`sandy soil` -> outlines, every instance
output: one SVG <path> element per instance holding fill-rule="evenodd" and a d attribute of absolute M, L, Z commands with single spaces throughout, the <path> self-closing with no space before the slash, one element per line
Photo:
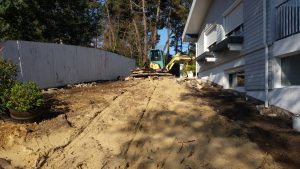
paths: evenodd
<path fill-rule="evenodd" d="M 173 78 L 164 78 L 159 80 L 146 79 L 134 81 L 102 83 L 92 87 L 61 89 L 45 94 L 49 111 L 45 112 L 43 120 L 37 123 L 19 124 L 7 119 L 0 120 L 0 168 L 99 168 L 103 169 L 116 168 L 164 168 L 211 169 L 215 168 L 222 169 L 269 169 L 286 168 L 297 169 L 300 165 L 300 136 L 291 130 L 290 119 L 284 118 L 263 116 L 255 109 L 256 102 L 246 102 L 244 97 L 230 92 L 210 87 L 204 87 L 201 91 L 189 87 L 184 83 L 180 84 Z"/>

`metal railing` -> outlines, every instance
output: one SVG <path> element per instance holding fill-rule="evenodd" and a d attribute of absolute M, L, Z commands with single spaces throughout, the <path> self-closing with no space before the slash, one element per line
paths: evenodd
<path fill-rule="evenodd" d="M 300 0 L 289 0 L 279 5 L 276 9 L 276 25 L 277 38 L 278 40 L 292 35 L 300 32 Z"/>

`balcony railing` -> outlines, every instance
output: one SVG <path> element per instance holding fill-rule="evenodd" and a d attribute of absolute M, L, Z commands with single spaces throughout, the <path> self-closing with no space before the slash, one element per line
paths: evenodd
<path fill-rule="evenodd" d="M 281 39 L 292 35 L 300 32 L 300 0 L 288 0 L 277 7 L 276 12 L 276 21 L 277 26 L 276 29 L 277 35 L 277 39 Z"/>

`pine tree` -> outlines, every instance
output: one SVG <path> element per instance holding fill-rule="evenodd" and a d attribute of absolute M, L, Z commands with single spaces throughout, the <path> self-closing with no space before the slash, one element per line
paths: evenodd
<path fill-rule="evenodd" d="M 58 43 L 62 42 L 66 44 L 89 46 L 93 38 L 101 34 L 102 30 L 101 26 L 102 12 L 102 8 L 101 4 L 95 0 L 74 0 L 70 1 L 58 0 L 47 1 L 33 0 L 2 0 L 0 6 L 0 40 L 8 40 L 13 39 L 34 41 L 53 42 Z"/>

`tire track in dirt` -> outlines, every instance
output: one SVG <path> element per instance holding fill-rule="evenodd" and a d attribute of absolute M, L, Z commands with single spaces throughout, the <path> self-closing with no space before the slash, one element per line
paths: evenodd
<path fill-rule="evenodd" d="M 141 126 L 141 123 L 144 117 L 145 113 L 146 113 L 149 106 L 150 102 L 151 101 L 154 94 L 156 90 L 158 85 L 159 85 L 159 81 L 157 84 L 155 84 L 154 88 L 150 96 L 149 98 L 148 96 L 148 100 L 144 110 L 143 111 L 140 116 L 135 126 L 134 131 L 133 130 L 134 135 L 130 140 L 128 144 L 126 146 L 125 150 L 123 154 L 125 156 L 125 160 L 126 160 L 126 156 L 129 149 L 132 143 L 136 136 L 136 134 Z M 129 165 L 127 164 L 126 164 L 127 166 Z"/>
<path fill-rule="evenodd" d="M 63 149 L 67 147 L 69 145 L 80 135 L 88 128 L 97 117 L 97 116 L 101 115 L 101 113 L 108 109 L 116 100 L 127 92 L 129 91 L 127 91 L 120 94 L 113 98 L 113 101 L 107 106 L 102 110 L 94 114 L 94 116 L 89 120 L 88 125 L 79 129 L 79 131 L 75 133 L 65 145 L 60 146 L 53 148 L 48 151 L 43 155 L 39 157 L 36 163 L 36 168 L 41 168 L 45 165 L 47 161 L 51 156 L 53 154 L 59 151 L 63 151 Z M 67 117 L 65 117 L 68 124 L 72 127 L 71 123 L 67 120 Z"/>
<path fill-rule="evenodd" d="M 147 81 L 141 81 L 139 85 L 127 91 L 115 98 L 113 102 L 100 113 L 91 121 L 89 125 L 84 128 L 65 145 L 57 148 L 54 150 L 50 151 L 48 155 L 38 163 L 37 168 L 54 168 L 66 166 L 71 167 L 71 166 L 78 167 L 78 165 L 83 166 L 89 166 L 89 168 L 108 166 L 112 156 L 116 156 L 124 147 L 120 146 L 128 142 L 133 130 L 137 130 L 147 108 L 158 83 L 153 81 L 150 85 Z M 123 131 L 118 128 L 122 127 L 123 129 L 126 123 L 127 125 L 129 118 L 131 122 L 133 117 L 136 118 L 136 123 L 134 128 L 127 131 Z M 115 129 L 119 132 L 114 133 Z M 122 161 L 125 159 L 116 159 Z M 117 164 L 123 164 L 123 161 Z M 110 152 L 114 150 L 116 153 Z M 102 161 L 102 166 L 100 162 L 100 161 Z"/>
<path fill-rule="evenodd" d="M 246 105 L 239 100 L 223 100 L 225 93 L 214 88 L 204 86 L 202 90 L 196 91 L 186 82 L 180 83 L 175 79 L 166 78 L 153 81 L 146 79 L 138 80 L 135 86 L 130 86 L 121 94 L 119 89 L 113 90 L 113 84 L 108 90 L 106 95 L 102 95 L 100 91 L 94 90 L 84 95 L 72 95 L 71 97 L 78 96 L 73 100 L 83 97 L 85 101 L 95 98 L 101 97 L 99 104 L 103 100 L 108 102 L 100 108 L 89 108 L 89 104 L 80 107 L 89 109 L 77 111 L 76 107 L 72 107 L 77 116 L 61 116 L 64 126 L 58 133 L 63 133 L 69 131 L 64 129 L 73 129 L 71 133 L 52 136 L 52 142 L 60 141 L 60 144 L 55 144 L 51 150 L 47 147 L 41 151 L 32 148 L 30 152 L 36 151 L 45 153 L 36 154 L 32 157 L 29 152 L 22 164 L 28 162 L 27 159 L 32 159 L 31 164 L 23 168 L 100 168 L 104 169 L 121 168 L 143 168 L 147 169 L 158 168 L 197 168 L 201 169 L 214 168 L 218 169 L 243 168 L 247 169 L 258 168 L 273 169 L 290 168 L 281 166 L 274 160 L 281 160 L 275 158 L 263 148 L 259 147 L 256 141 L 251 140 L 247 135 L 249 127 L 242 122 L 233 120 L 224 115 L 222 111 L 228 112 L 234 117 L 246 113 L 233 105 Z M 265 146 L 269 146 L 267 133 L 269 126 L 260 132 L 259 142 L 266 142 Z M 28 150 L 17 147 L 18 151 L 11 151 L 17 153 Z M 295 143 L 282 140 L 280 145 Z M 38 143 L 44 143 L 45 139 L 41 139 Z M 41 145 L 31 143 L 32 147 Z M 269 147 L 275 149 L 284 147 L 275 147 Z M 62 144 L 60 139 L 65 139 Z M 5 162 L 10 162 L 4 158 Z M 70 124 L 66 125 L 69 120 Z"/>
<path fill-rule="evenodd" d="M 134 134 L 135 133 L 136 133 L 140 127 L 141 126 L 141 122 L 145 114 L 146 113 L 149 106 L 150 102 L 151 101 L 154 94 L 157 88 L 159 81 L 154 87 L 153 91 L 150 97 L 148 97 L 148 101 L 145 108 L 142 113 L 139 119 L 135 128 Z"/>
<path fill-rule="evenodd" d="M 125 168 L 143 168 L 146 166 L 137 166 L 138 159 L 146 157 L 145 161 L 152 160 L 150 156 L 146 155 L 143 151 L 148 151 L 146 152 L 150 153 L 154 151 L 145 147 L 145 150 L 141 150 L 134 153 L 136 149 L 143 147 L 144 141 L 147 140 L 152 140 L 153 135 L 149 135 L 149 133 L 144 131 L 144 128 L 150 129 L 152 127 L 145 125 L 145 122 L 148 123 L 149 117 L 152 114 L 156 114 L 155 110 L 159 107 L 161 108 L 167 106 L 173 103 L 172 99 L 178 99 L 174 96 L 177 96 L 174 91 L 172 86 L 172 89 L 168 89 L 169 82 L 173 82 L 174 79 L 165 78 L 158 81 L 156 86 L 148 100 L 146 108 L 143 113 L 139 121 L 135 127 L 134 134 L 131 140 L 126 146 L 126 151 L 120 155 L 126 160 L 126 165 L 122 166 Z M 165 152 L 161 157 L 163 157 L 159 163 L 158 162 L 155 168 L 163 168 L 167 160 L 171 154 L 174 149 L 170 149 Z M 170 143 L 172 145 L 171 147 L 175 146 L 178 141 L 174 137 Z M 173 87 L 178 90 L 179 86 Z M 154 122 L 150 125 L 156 125 Z M 135 157 L 136 154 L 139 157 Z M 172 94 L 170 94 L 170 90 Z"/>

